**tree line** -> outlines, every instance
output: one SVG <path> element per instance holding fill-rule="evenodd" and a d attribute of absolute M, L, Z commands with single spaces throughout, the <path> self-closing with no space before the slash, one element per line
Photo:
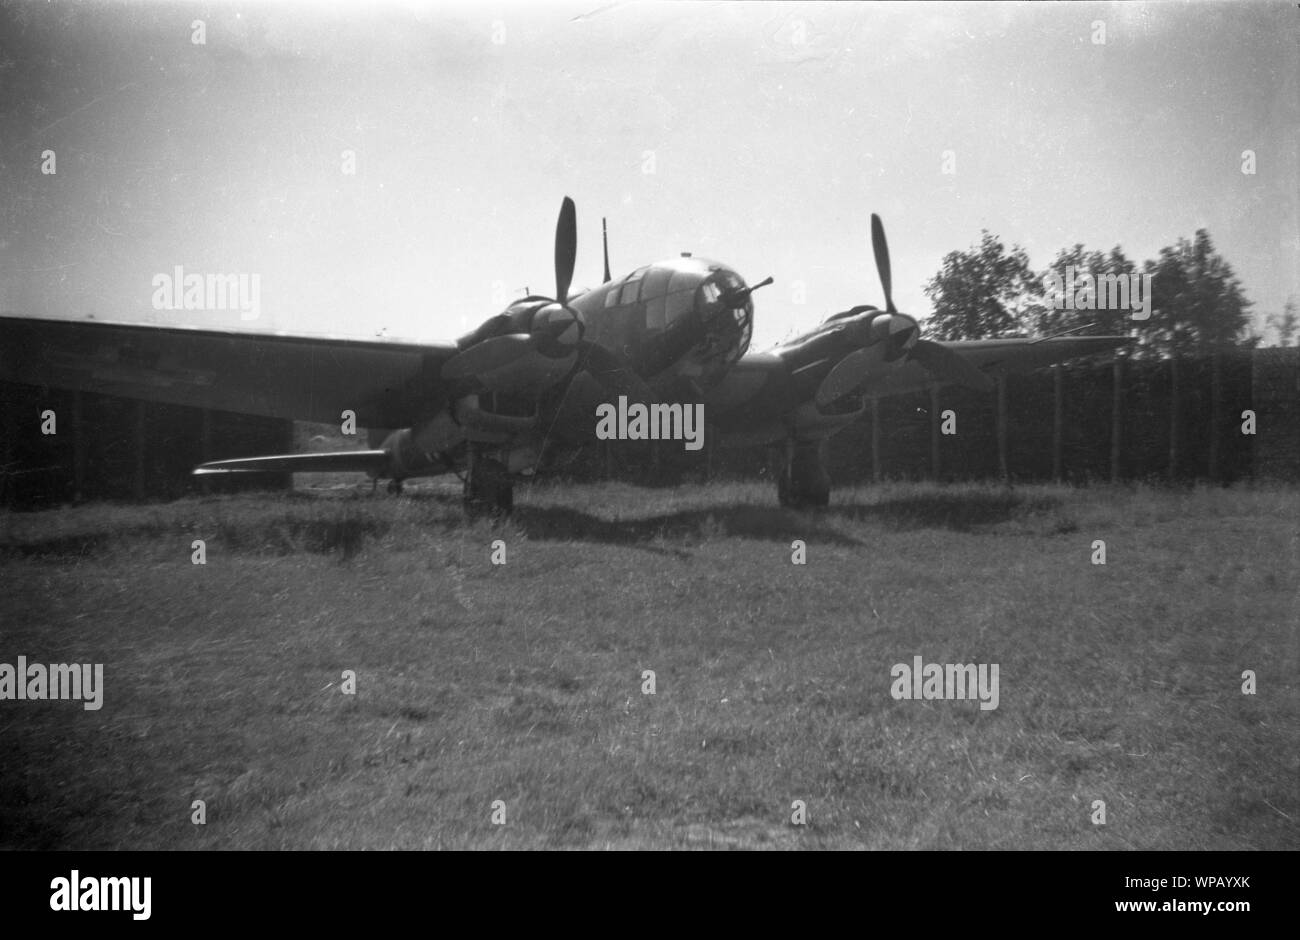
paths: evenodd
<path fill-rule="evenodd" d="M 924 325 L 926 335 L 939 340 L 965 340 L 1029 334 L 1048 336 L 1071 332 L 1132 335 L 1138 340 L 1133 354 L 1140 358 L 1205 355 L 1230 347 L 1254 348 L 1266 338 L 1254 331 L 1248 299 L 1231 266 L 1214 247 L 1209 231 L 1201 229 L 1138 266 L 1117 246 L 1107 253 L 1086 249 L 1081 243 L 1060 251 L 1047 268 L 1035 273 L 1023 247 L 1006 247 L 1002 240 L 984 229 L 980 242 L 966 250 L 949 252 L 923 290 L 934 304 L 934 312 Z M 1300 328 L 1294 297 L 1281 312 L 1268 315 L 1264 322 L 1280 347 L 1294 344 Z"/>

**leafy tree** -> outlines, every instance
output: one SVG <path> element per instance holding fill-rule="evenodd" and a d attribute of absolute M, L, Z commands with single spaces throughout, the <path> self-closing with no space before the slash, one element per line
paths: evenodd
<path fill-rule="evenodd" d="M 1266 319 L 1267 326 L 1276 332 L 1279 346 L 1284 347 L 1290 346 L 1300 327 L 1300 315 L 1297 314 L 1295 298 L 1289 298 L 1286 303 L 1282 314 L 1270 314 Z"/>
<path fill-rule="evenodd" d="M 934 304 L 934 312 L 925 324 L 925 334 L 934 338 L 956 340 L 992 337 L 1021 329 L 1038 287 L 1023 249 L 1013 245 L 1009 252 L 998 238 L 984 230 L 979 244 L 966 251 L 953 251 L 944 257 L 941 269 L 923 288 Z"/>
<path fill-rule="evenodd" d="M 973 339 L 1000 335 L 1023 328 L 1048 336 L 1093 323 L 1093 333 L 1118 334 L 1134 332 L 1139 340 L 1138 355 L 1159 356 L 1204 354 L 1230 345 L 1254 347 L 1261 339 L 1251 333 L 1250 302 L 1232 268 L 1214 248 L 1208 231 L 1201 229 L 1190 239 L 1183 238 L 1138 268 L 1117 245 L 1108 253 L 1087 250 L 1081 243 L 1062 250 L 1040 276 L 1031 275 L 1024 250 L 1015 245 L 1009 250 L 986 229 L 979 244 L 965 251 L 949 252 L 940 270 L 924 287 L 936 308 L 926 325 L 926 335 L 942 339 Z M 1143 298 L 1149 300 L 1150 318 L 1141 321 L 1133 317 L 1137 296 L 1129 280 L 1129 308 L 1123 307 L 1109 291 L 1117 276 L 1150 275 L 1149 299 L 1146 285 L 1139 283 Z M 1072 267 L 1077 292 L 1082 274 L 1093 278 L 1094 309 L 1066 309 L 1048 289 L 1057 283 L 1069 288 Z M 1291 300 L 1282 314 L 1267 319 L 1284 346 L 1300 335 L 1300 319 Z"/>
<path fill-rule="evenodd" d="M 1201 228 L 1191 240 L 1181 238 L 1175 246 L 1163 248 L 1157 260 L 1145 262 L 1144 272 L 1153 275 L 1151 319 L 1138 325 L 1145 347 L 1159 354 L 1202 354 L 1227 345 L 1254 346 L 1260 338 L 1251 335 L 1249 309 L 1251 305 L 1230 265 L 1215 251 L 1208 232 Z"/>
<path fill-rule="evenodd" d="M 1086 332 L 1102 335 L 1122 335 L 1134 326 L 1131 309 L 1118 307 L 1104 283 L 1107 276 L 1128 278 L 1138 270 L 1117 245 L 1107 255 L 1099 251 L 1087 251 L 1081 243 L 1069 249 L 1062 249 L 1038 278 L 1045 292 L 1042 300 L 1030 304 L 1029 319 L 1037 333 L 1047 336 L 1068 331 L 1091 324 L 1094 328 Z M 1053 301 L 1052 293 L 1047 289 L 1050 284 L 1061 285 L 1068 291 L 1075 286 L 1074 298 L 1079 299 L 1078 289 L 1082 286 L 1082 274 L 1092 278 L 1094 298 L 1093 309 L 1068 309 L 1073 305 Z M 1133 298 L 1126 287 L 1122 297 Z"/>

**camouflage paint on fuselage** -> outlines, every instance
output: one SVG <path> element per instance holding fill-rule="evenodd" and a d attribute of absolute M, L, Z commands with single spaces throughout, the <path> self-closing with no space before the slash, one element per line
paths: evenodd
<path fill-rule="evenodd" d="M 731 267 L 705 259 L 686 256 L 639 268 L 624 277 L 599 286 L 571 300 L 571 306 L 580 312 L 585 324 L 585 339 L 606 349 L 657 389 L 667 389 L 685 379 L 696 388 L 710 388 L 747 351 L 752 331 L 753 307 L 743 280 Z"/>

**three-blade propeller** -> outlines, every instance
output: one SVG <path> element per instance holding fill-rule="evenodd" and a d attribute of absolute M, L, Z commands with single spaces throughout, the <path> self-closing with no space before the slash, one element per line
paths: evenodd
<path fill-rule="evenodd" d="M 442 374 L 446 380 L 472 379 L 489 391 L 538 391 L 560 383 L 573 372 L 575 365 L 591 373 L 610 395 L 626 394 L 639 400 L 648 400 L 650 393 L 644 381 L 611 352 L 584 339 L 585 325 L 579 313 L 568 303 L 576 261 L 577 247 L 576 209 L 572 198 L 564 197 L 556 224 L 554 250 L 555 298 L 533 298 L 529 309 L 499 314 L 461 341 L 462 350 L 443 365 Z M 609 280 L 607 254 L 605 276 Z"/>
<path fill-rule="evenodd" d="M 556 293 L 548 304 L 545 297 L 535 300 L 531 312 L 517 315 L 508 312 L 496 316 L 462 341 L 463 349 L 443 365 L 442 376 L 449 381 L 473 378 L 489 390 L 536 389 L 558 382 L 571 370 L 582 340 L 584 325 L 580 315 L 567 303 L 576 261 L 576 211 L 572 199 L 564 197 L 556 226 L 554 257 Z"/>
<path fill-rule="evenodd" d="M 855 318 L 860 314 L 871 313 L 869 317 L 857 321 L 854 335 L 861 346 L 843 357 L 824 378 L 816 394 L 817 405 L 824 407 L 861 389 L 867 380 L 880 343 L 886 343 L 885 362 L 914 360 L 937 380 L 983 390 L 991 389 L 992 381 L 968 360 L 939 343 L 920 339 L 918 327 L 914 319 L 898 311 L 892 297 L 892 272 L 888 245 L 882 220 L 874 212 L 871 216 L 871 235 L 874 258 L 885 299 L 884 313 L 870 305 L 860 305 L 833 316 L 832 320 Z"/>
<path fill-rule="evenodd" d="M 993 387 L 992 380 L 963 356 L 936 342 L 918 339 L 911 345 L 907 358 L 916 361 L 940 381 L 986 391 Z M 888 247 L 883 224 L 879 216 L 872 213 L 872 243 L 875 260 L 885 297 L 887 314 L 896 314 L 897 310 L 892 299 L 892 277 Z"/>

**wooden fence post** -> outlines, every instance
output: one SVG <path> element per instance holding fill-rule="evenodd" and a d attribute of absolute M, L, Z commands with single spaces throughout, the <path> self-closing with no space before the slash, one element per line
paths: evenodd
<path fill-rule="evenodd" d="M 134 405 L 134 429 L 133 440 L 134 458 L 133 495 L 136 500 L 143 501 L 146 491 L 146 455 L 147 451 L 146 432 L 146 402 L 142 400 L 135 400 Z"/>
<path fill-rule="evenodd" d="M 939 387 L 937 383 L 930 386 L 930 402 L 931 458 L 931 478 L 937 481 L 940 476 L 940 426 L 939 403 Z"/>
<path fill-rule="evenodd" d="M 87 458 L 87 439 L 84 416 L 84 393 L 79 390 L 73 392 L 73 412 L 72 416 L 73 444 L 73 497 L 75 503 L 85 499 L 85 482 Z"/>
<path fill-rule="evenodd" d="M 712 482 L 713 451 L 714 443 L 713 433 L 713 429 L 709 429 L 704 443 L 705 459 L 705 482 Z"/>
<path fill-rule="evenodd" d="M 1170 358 L 1170 409 L 1168 475 L 1170 481 L 1176 480 L 1178 473 L 1179 449 L 1179 428 L 1180 372 L 1178 355 L 1175 351 Z"/>
<path fill-rule="evenodd" d="M 881 478 L 880 430 L 879 399 L 872 397 L 871 402 L 871 442 L 872 476 L 873 483 L 879 483 Z"/>
<path fill-rule="evenodd" d="M 1211 481 L 1219 482 L 1222 476 L 1221 455 L 1222 393 L 1222 350 L 1216 347 L 1212 354 L 1211 369 L 1211 399 L 1209 439 L 1208 475 Z"/>
<path fill-rule="evenodd" d="M 207 462 L 214 459 L 213 446 L 213 424 L 212 409 L 203 408 L 200 413 L 200 449 L 202 462 Z M 200 491 L 205 494 L 211 494 L 213 487 L 213 475 L 204 475 L 198 478 Z"/>
<path fill-rule="evenodd" d="M 1112 372 L 1112 425 L 1110 463 L 1110 477 L 1112 484 L 1120 481 L 1122 470 L 1123 416 L 1123 359 L 1117 355 L 1113 359 Z"/>
<path fill-rule="evenodd" d="M 1000 479 L 1004 483 L 1009 481 L 1007 450 L 1007 377 L 1004 373 L 996 378 L 996 414 L 995 425 Z"/>
<path fill-rule="evenodd" d="M 1052 469 L 1053 480 L 1058 483 L 1062 482 L 1063 476 L 1063 366 L 1058 363 L 1053 366 L 1054 384 L 1053 416 Z"/>

